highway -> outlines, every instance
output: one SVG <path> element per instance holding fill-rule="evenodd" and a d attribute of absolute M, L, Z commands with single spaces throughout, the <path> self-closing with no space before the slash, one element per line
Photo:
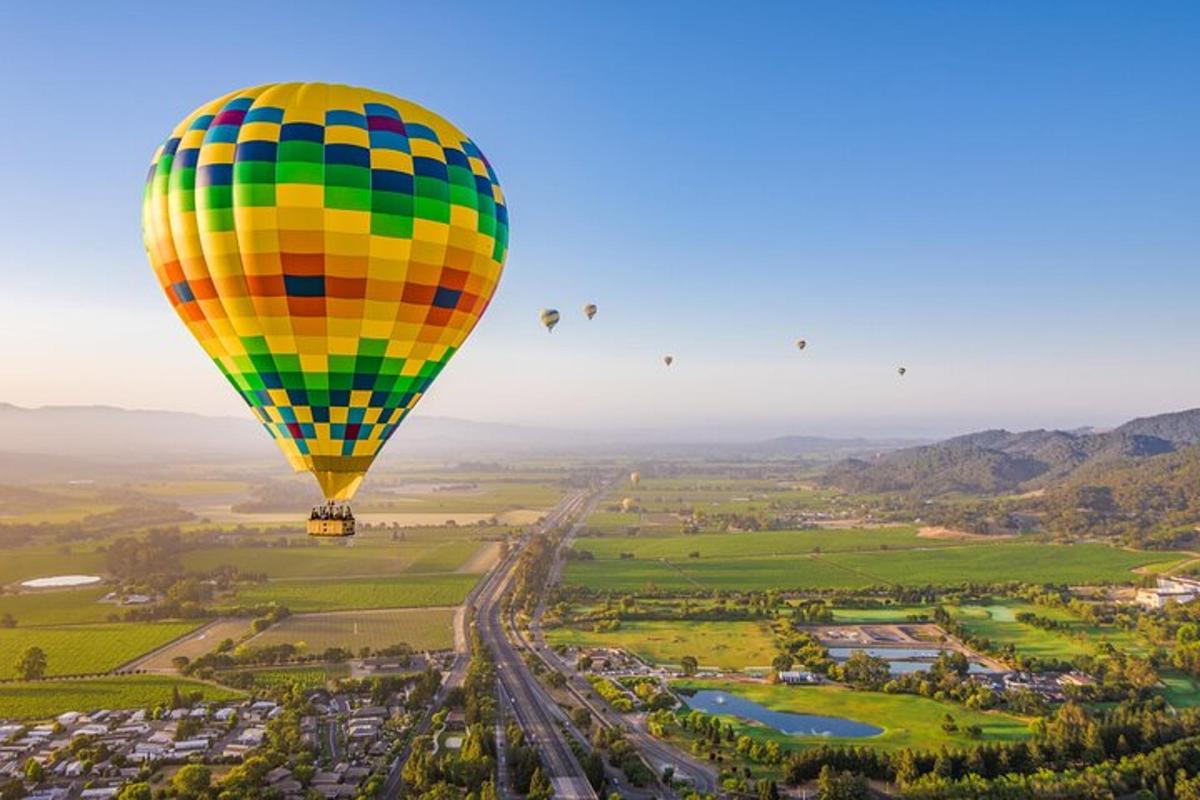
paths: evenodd
<path fill-rule="evenodd" d="M 476 602 L 476 626 L 483 644 L 491 650 L 496 663 L 502 706 L 512 713 L 525 735 L 527 743 L 537 747 L 541 755 L 544 771 L 558 800 L 596 800 L 596 795 L 566 739 L 560 724 L 566 717 L 523 661 L 519 652 L 505 636 L 501 619 L 501 598 L 515 576 L 515 565 L 521 548 L 517 548 L 490 576 Z M 547 515 L 538 531 L 549 530 L 581 512 L 589 494 L 581 491 L 570 494 Z"/>
<path fill-rule="evenodd" d="M 646 763 L 656 774 L 661 775 L 665 767 L 671 766 L 677 778 L 687 780 L 701 793 L 716 794 L 720 788 L 718 771 L 708 764 L 652 736 L 645 729 L 644 715 L 631 715 L 625 718 L 601 700 L 593 698 L 594 692 L 584 677 L 546 645 L 540 622 L 544 609 L 544 601 L 536 610 L 530 625 L 533 643 L 521 639 L 521 644 L 535 654 L 550 668 L 561 672 L 567 679 L 566 688 L 578 702 L 588 709 L 599 724 L 607 728 L 617 727 L 624 731 L 626 739 L 637 749 Z M 554 585 L 560 579 L 564 561 L 563 554 L 580 531 L 598 496 L 578 518 L 562 542 L 551 574 L 550 585 Z"/>

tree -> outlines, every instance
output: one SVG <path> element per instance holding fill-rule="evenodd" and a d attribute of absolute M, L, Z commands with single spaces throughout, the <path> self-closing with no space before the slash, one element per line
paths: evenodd
<path fill-rule="evenodd" d="M 534 770 L 530 783 L 530 787 L 527 796 L 527 800 L 549 800 L 553 796 L 553 792 L 550 782 L 545 776 L 540 766 L 539 767 Z"/>
<path fill-rule="evenodd" d="M 32 646 L 25 649 L 18 658 L 15 667 L 18 676 L 23 680 L 38 680 L 44 676 L 47 668 L 47 658 L 45 653 L 40 647 Z"/>
<path fill-rule="evenodd" d="M 583 707 L 579 707 L 572 710 L 571 715 L 572 722 L 578 729 L 585 730 L 590 727 L 592 721 L 592 717 L 589 710 Z"/>
<path fill-rule="evenodd" d="M 34 784 L 40 783 L 45 777 L 45 772 L 42 763 L 30 757 L 26 762 L 24 768 L 25 779 Z"/>
<path fill-rule="evenodd" d="M 148 783 L 141 782 L 127 785 L 120 792 L 117 796 L 117 800 L 152 800 L 152 790 Z"/>
<path fill-rule="evenodd" d="M 681 658 L 680 665 L 682 673 L 687 676 L 692 676 L 697 673 L 699 666 L 698 660 L 695 656 L 688 655 Z"/>
<path fill-rule="evenodd" d="M 844 771 L 836 771 L 827 764 L 822 767 L 818 777 L 818 800 L 870 800 L 871 795 L 866 779 L 861 776 Z"/>
<path fill-rule="evenodd" d="M 206 794 L 211 785 L 211 772 L 208 767 L 198 764 L 189 764 L 182 767 L 172 778 L 172 786 L 181 798 L 201 798 Z"/>

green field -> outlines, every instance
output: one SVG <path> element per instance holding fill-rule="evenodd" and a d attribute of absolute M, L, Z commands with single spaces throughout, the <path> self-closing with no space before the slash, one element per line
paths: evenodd
<path fill-rule="evenodd" d="M 510 510 L 549 508 L 561 499 L 562 491 L 546 482 L 531 480 L 497 480 L 493 475 L 490 479 L 472 481 L 458 476 L 444 475 L 430 482 L 435 484 L 456 483 L 476 483 L 475 488 L 435 491 L 414 481 L 407 481 L 389 486 L 376 482 L 356 498 L 355 509 L 361 513 L 374 513 L 386 511 L 413 513 L 497 513 Z"/>
<path fill-rule="evenodd" d="M 16 678 L 15 663 L 22 652 L 29 646 L 39 646 L 47 655 L 47 676 L 98 673 L 114 669 L 195 629 L 201 623 L 196 622 L 112 623 L 74 626 L 0 628 L 0 679 Z"/>
<path fill-rule="evenodd" d="M 478 575 L 449 573 L 445 574 L 415 574 L 392 578 L 370 578 L 340 580 L 283 580 L 249 586 L 239 591 L 234 602 L 246 605 L 263 605 L 275 603 L 296 612 L 307 612 L 383 608 L 398 608 L 460 605 L 478 579 Z"/>
<path fill-rule="evenodd" d="M 8 550 L 0 561 L 0 586 L 40 577 L 48 577 L 66 574 L 82 574 L 103 575 L 107 570 L 104 554 L 78 545 L 71 548 L 70 552 L 64 553 L 58 547 L 36 546 Z"/>
<path fill-rule="evenodd" d="M 594 647 L 618 647 L 633 653 L 643 660 L 656 665 L 678 665 L 683 657 L 690 655 L 698 659 L 702 667 L 726 670 L 740 670 L 749 667 L 768 667 L 777 653 L 769 622 L 703 622 L 625 621 L 617 631 L 603 633 L 567 627 L 549 629 L 544 632 L 548 644 Z"/>
<path fill-rule="evenodd" d="M 77 680 L 0 683 L 0 717 L 20 719 L 46 719 L 68 711 L 84 712 L 102 709 L 116 709 L 149 707 L 170 702 L 174 686 L 184 693 L 202 691 L 206 700 L 215 701 L 241 698 L 243 693 L 210 684 L 164 676 L 146 675 L 130 675 Z"/>
<path fill-rule="evenodd" d="M 1177 554 L 1130 551 L 1098 544 L 1060 545 L 1015 542 L 975 545 L 940 546 L 926 550 L 898 549 L 868 553 L 833 551 L 817 555 L 741 556 L 733 545 L 741 542 L 745 554 L 758 534 L 726 534 L 714 538 L 730 537 L 726 556 L 689 558 L 685 554 L 696 549 L 694 536 L 661 539 L 605 541 L 606 553 L 634 553 L 635 559 L 597 558 L 591 561 L 572 561 L 566 572 L 565 581 L 598 590 L 639 591 L 650 585 L 669 590 L 696 588 L 741 590 L 790 589 L 851 589 L 890 585 L 947 585 L 965 582 L 996 583 L 1015 581 L 1035 583 L 1116 583 L 1132 581 L 1134 567 L 1180 560 Z M 640 554 L 661 552 L 667 547 L 684 550 L 685 557 L 660 559 Z M 842 534 L 852 540 L 860 533 Z"/>
<path fill-rule="evenodd" d="M 760 739 L 774 739 L 782 745 L 869 745 L 891 750 L 908 747 L 925 750 L 936 749 L 942 745 L 964 747 L 973 741 L 963 732 L 947 733 L 941 728 L 945 714 L 951 713 L 960 728 L 979 724 L 985 741 L 1012 741 L 1026 737 L 1029 730 L 1024 720 L 1000 713 L 971 711 L 963 707 L 913 695 L 854 691 L 840 686 L 794 687 L 756 683 L 738 683 L 723 681 L 690 680 L 673 684 L 677 688 L 720 690 L 741 696 L 774 710 L 796 713 L 839 717 L 868 723 L 884 729 L 883 733 L 870 738 L 806 737 L 791 736 L 771 728 L 739 721 L 739 733 L 748 733 Z"/>
<path fill-rule="evenodd" d="M 918 537 L 916 528 L 907 525 L 887 528 L 814 529 L 744 533 L 707 533 L 661 537 L 628 537 L 580 538 L 575 545 L 577 549 L 590 551 L 598 559 L 615 559 L 623 552 L 632 552 L 640 559 L 687 560 L 696 552 L 700 560 L 720 560 L 760 556 L 786 556 L 824 553 L 963 546 L 959 542 Z"/>
<path fill-rule="evenodd" d="M 1068 659 L 1095 652 L 1097 646 L 1106 641 L 1132 654 L 1145 654 L 1150 648 L 1146 642 L 1130 632 L 1110 626 L 1088 625 L 1065 609 L 1045 607 L 1018 601 L 1006 601 L 1002 605 L 949 607 L 950 611 L 964 628 L 973 634 L 987 638 L 997 645 L 1012 644 L 1018 653 L 1030 657 Z M 1016 614 L 1027 612 L 1055 620 L 1066 625 L 1065 629 L 1048 630 L 1016 621 Z"/>
<path fill-rule="evenodd" d="M 251 672 L 255 688 L 270 689 L 295 684 L 300 686 L 302 690 L 313 690 L 325 687 L 328 682 L 336 678 L 349 677 L 349 668 L 345 665 L 330 665 L 332 666 L 304 667 L 293 669 L 256 670 Z"/>
<path fill-rule="evenodd" d="M 37 626 L 105 622 L 111 614 L 122 615 L 126 609 L 113 604 L 99 602 L 100 598 L 110 591 L 110 587 L 89 587 L 80 589 L 56 590 L 45 590 L 0 596 L 0 615 L 11 614 L 21 626 Z"/>
<path fill-rule="evenodd" d="M 1165 688 L 1161 693 L 1168 703 L 1179 709 L 1200 707 L 1200 683 L 1197 679 L 1178 671 L 1165 671 L 1161 675 Z"/>
<path fill-rule="evenodd" d="M 317 652 L 330 647 L 344 647 L 355 652 L 365 646 L 377 649 L 405 642 L 416 650 L 441 650 L 453 647 L 453 619 L 455 611 L 451 607 L 422 609 L 345 612 L 291 616 L 250 640 L 249 646 L 264 646 L 283 643 L 304 644 L 309 652 Z"/>
<path fill-rule="evenodd" d="M 907 622 L 910 615 L 932 615 L 934 606 L 907 606 L 897 605 L 877 608 L 860 609 L 856 608 L 832 608 L 833 621 L 842 624 L 871 624 L 900 623 Z"/>
<path fill-rule="evenodd" d="M 260 572 L 277 579 L 304 578 L 340 578 L 349 576 L 368 577 L 423 572 L 448 572 L 456 570 L 486 544 L 476 538 L 469 539 L 455 536 L 439 540 L 410 538 L 404 541 L 392 542 L 382 538 L 313 543 L 305 539 L 301 545 L 288 547 L 216 547 L 199 549 L 187 553 L 183 560 L 185 568 L 192 571 L 208 572 L 222 565 L 232 565 L 245 572 Z"/>

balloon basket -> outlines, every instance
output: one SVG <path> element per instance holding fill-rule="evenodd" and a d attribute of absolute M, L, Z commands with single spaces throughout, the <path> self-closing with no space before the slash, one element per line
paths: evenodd
<path fill-rule="evenodd" d="M 328 538 L 336 538 L 351 537 L 355 535 L 355 519 L 348 504 L 339 504 L 332 501 L 313 508 L 307 523 L 307 531 L 310 536 Z"/>

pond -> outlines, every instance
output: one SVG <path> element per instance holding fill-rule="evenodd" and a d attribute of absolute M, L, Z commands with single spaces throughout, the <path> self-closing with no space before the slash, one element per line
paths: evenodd
<path fill-rule="evenodd" d="M 21 582 L 21 586 L 27 588 L 55 588 L 83 586 L 98 583 L 102 580 L 100 576 L 72 574 L 32 579 Z"/>
<path fill-rule="evenodd" d="M 838 717 L 803 714 L 773 710 L 750 700 L 722 691 L 702 690 L 684 699 L 691 708 L 711 714 L 726 714 L 766 725 L 786 734 L 796 736 L 822 736 L 856 738 L 863 738 L 881 734 L 883 729 L 869 724 Z M 798 695 L 804 689 L 797 689 Z"/>

